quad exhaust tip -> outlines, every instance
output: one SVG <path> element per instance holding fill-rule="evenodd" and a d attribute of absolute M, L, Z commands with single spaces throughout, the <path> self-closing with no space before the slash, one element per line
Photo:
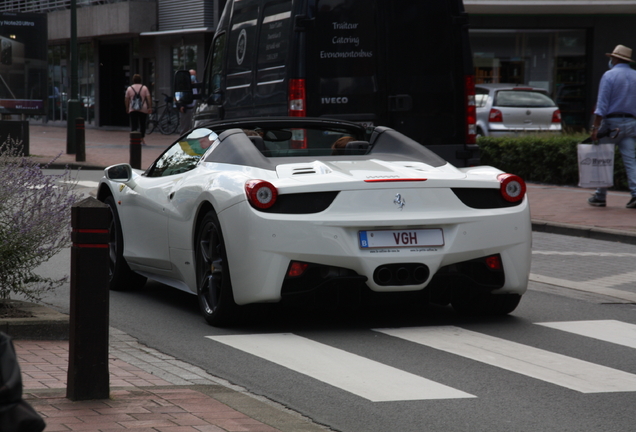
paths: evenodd
<path fill-rule="evenodd" d="M 430 275 L 430 271 L 426 265 L 419 263 L 401 263 L 399 264 L 390 264 L 379 266 L 374 272 L 373 279 L 375 283 L 381 286 L 420 285 L 426 282 Z"/>

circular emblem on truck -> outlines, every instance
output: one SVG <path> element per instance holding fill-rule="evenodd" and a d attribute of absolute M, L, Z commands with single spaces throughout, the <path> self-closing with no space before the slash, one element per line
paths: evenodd
<path fill-rule="evenodd" d="M 237 65 L 241 65 L 245 57 L 247 40 L 246 30 L 242 29 L 237 40 L 236 55 Z"/>

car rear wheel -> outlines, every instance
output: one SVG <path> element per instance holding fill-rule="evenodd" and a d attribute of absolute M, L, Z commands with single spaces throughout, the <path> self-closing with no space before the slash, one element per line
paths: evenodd
<path fill-rule="evenodd" d="M 204 217 L 199 227 L 196 242 L 196 263 L 197 293 L 200 309 L 204 318 L 208 324 L 215 326 L 228 325 L 235 317 L 237 307 L 234 301 L 228 263 L 223 236 L 218 218 L 214 211 L 209 211 Z"/>
<path fill-rule="evenodd" d="M 451 302 L 453 309 L 457 312 L 463 315 L 486 315 L 497 316 L 506 315 L 514 311 L 520 302 L 522 295 L 512 294 L 502 294 L 498 295 L 492 294 L 486 294 L 488 295 L 472 296 L 464 295 L 454 296 Z"/>
<path fill-rule="evenodd" d="M 116 291 L 131 290 L 141 288 L 146 282 L 147 278 L 138 274 L 131 270 L 123 256 L 123 236 L 115 201 L 112 196 L 108 196 L 103 202 L 109 206 L 112 215 L 111 222 L 109 229 L 110 234 L 109 247 L 109 288 Z"/>

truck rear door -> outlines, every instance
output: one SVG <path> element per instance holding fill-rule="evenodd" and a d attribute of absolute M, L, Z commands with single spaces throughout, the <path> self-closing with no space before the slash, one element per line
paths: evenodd
<path fill-rule="evenodd" d="M 421 143 L 430 146 L 464 143 L 466 138 L 466 114 L 465 73 L 466 69 L 472 74 L 471 67 L 466 68 L 465 62 L 472 64 L 469 47 L 464 47 L 461 34 L 468 31 L 462 26 L 467 22 L 459 14 L 460 0 L 395 0 L 391 1 L 379 1 L 383 44 L 381 53 L 382 77 L 386 86 L 388 102 L 388 125 Z M 449 155 L 443 155 L 447 160 Z"/>
<path fill-rule="evenodd" d="M 380 92 L 380 84 L 378 76 L 378 27 L 376 2 L 367 0 L 350 0 L 346 1 L 316 0 L 315 5 L 314 25 L 308 36 L 308 45 L 306 61 L 307 111 L 307 116 L 327 116 L 375 124 L 383 117 L 385 111 Z"/>

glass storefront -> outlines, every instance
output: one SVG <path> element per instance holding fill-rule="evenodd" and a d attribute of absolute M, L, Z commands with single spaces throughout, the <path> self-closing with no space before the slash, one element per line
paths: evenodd
<path fill-rule="evenodd" d="M 584 128 L 587 123 L 585 110 L 586 78 L 586 30 L 505 30 L 471 29 L 470 36 L 474 59 L 476 83 L 510 83 L 545 88 L 561 109 L 563 122 L 572 129 Z"/>
<path fill-rule="evenodd" d="M 70 66 L 69 51 L 66 45 L 58 45 L 48 47 L 48 120 L 67 120 L 67 102 L 70 97 Z M 79 61 L 78 68 L 79 90 L 79 97 L 82 104 L 82 115 L 88 125 L 94 123 L 95 89 L 95 70 L 94 51 L 92 43 L 83 43 L 78 45 Z"/>
<path fill-rule="evenodd" d="M 184 70 L 197 69 L 197 45 L 183 45 L 185 46 L 173 47 L 172 50 L 172 77 L 174 74 L 177 70 Z"/>

